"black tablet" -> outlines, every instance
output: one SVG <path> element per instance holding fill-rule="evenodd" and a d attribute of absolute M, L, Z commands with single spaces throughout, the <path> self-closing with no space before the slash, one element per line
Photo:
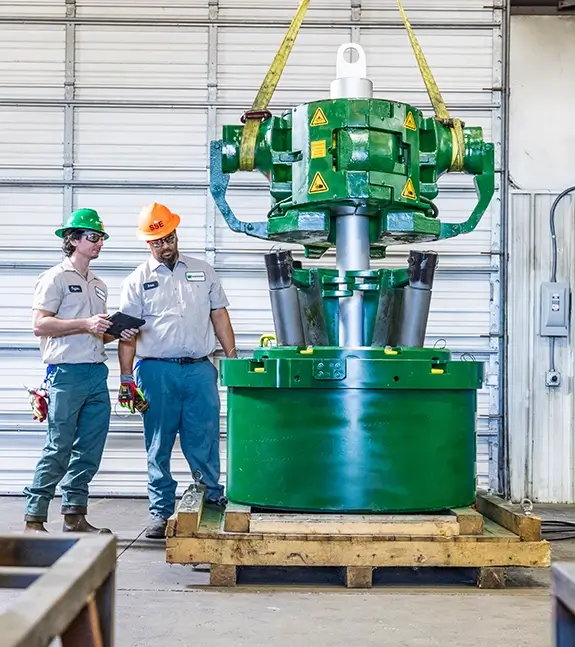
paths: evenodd
<path fill-rule="evenodd" d="M 145 324 L 145 320 L 128 315 L 119 311 L 118 311 L 109 318 L 112 324 L 105 333 L 119 338 L 121 333 L 122 332 L 127 329 L 135 328 L 139 328 Z"/>

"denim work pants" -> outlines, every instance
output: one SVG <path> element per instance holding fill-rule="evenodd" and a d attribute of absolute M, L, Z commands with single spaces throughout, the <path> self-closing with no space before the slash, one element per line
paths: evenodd
<path fill-rule="evenodd" d="M 220 402 L 217 384 L 218 371 L 210 360 L 186 365 L 159 360 L 143 359 L 136 370 L 136 379 L 149 404 L 149 408 L 143 415 L 145 443 L 148 460 L 148 484 L 149 510 L 151 514 L 167 519 L 174 513 L 177 483 L 171 475 L 170 462 L 172 452 L 178 432 L 180 436 L 180 446 L 191 471 L 200 470 L 208 498 L 217 497 L 223 495 L 223 487 L 219 485 L 220 469 L 219 443 L 220 437 Z"/>
<path fill-rule="evenodd" d="M 56 487 L 61 480 L 62 502 L 62 514 L 87 512 L 89 485 L 99 468 L 109 428 L 111 409 L 110 397 L 107 384 L 108 368 L 105 364 L 60 364 L 56 365 L 49 379 L 48 429 L 45 444 L 31 485 L 23 490 L 27 498 L 26 521 L 46 521 L 50 502 L 54 497 Z"/>

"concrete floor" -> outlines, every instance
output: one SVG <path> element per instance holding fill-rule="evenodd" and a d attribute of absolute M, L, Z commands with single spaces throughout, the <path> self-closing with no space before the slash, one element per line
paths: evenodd
<path fill-rule="evenodd" d="M 106 525 L 115 531 L 119 541 L 117 578 L 116 647 L 187 647 L 193 644 L 200 647 L 300 647 L 323 644 L 330 647 L 370 646 L 405 647 L 550 647 L 552 633 L 548 570 L 513 570 L 508 589 L 503 591 L 479 590 L 457 573 L 442 571 L 440 580 L 436 569 L 421 569 L 417 572 L 381 574 L 386 582 L 366 592 L 345 590 L 331 569 L 320 570 L 310 581 L 310 572 L 298 573 L 290 583 L 277 584 L 277 571 L 272 582 L 267 573 L 256 573 L 249 583 L 232 590 L 208 589 L 208 569 L 166 564 L 163 543 L 142 538 L 147 516 L 146 500 L 103 499 L 91 502 L 90 519 L 95 525 Z M 0 497 L 0 533 L 22 529 L 23 499 Z M 553 558 L 572 561 L 575 557 L 575 539 L 553 542 Z M 545 517 L 575 520 L 575 507 L 536 508 L 535 512 Z M 58 531 L 60 522 L 56 500 L 48 528 Z M 0 612 L 18 592 L 0 591 Z"/>

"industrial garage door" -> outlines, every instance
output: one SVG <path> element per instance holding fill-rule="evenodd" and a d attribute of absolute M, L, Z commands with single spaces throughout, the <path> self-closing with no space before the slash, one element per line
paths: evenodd
<path fill-rule="evenodd" d="M 0 494 L 18 494 L 29 480 L 43 440 L 44 426 L 32 421 L 24 385 L 38 385 L 45 373 L 30 325 L 32 291 L 37 274 L 61 259 L 53 231 L 72 208 L 93 207 L 100 211 L 111 237 L 94 269 L 110 285 L 110 310 L 117 308 L 120 282 L 146 255 L 146 247 L 135 239 L 135 223 L 141 205 L 151 200 L 163 201 L 184 217 L 180 233 L 182 251 L 213 262 L 227 292 L 240 351 L 249 353 L 263 333 L 273 331 L 262 253 L 269 245 L 231 232 L 213 206 L 208 190 L 208 148 L 223 123 L 237 123 L 242 111 L 249 107 L 297 6 L 297 0 L 248 2 L 243 0 L 0 0 L 0 249 Z M 499 424 L 499 250 L 500 200 L 496 198 L 475 233 L 434 246 L 441 253 L 426 344 L 446 345 L 458 355 L 467 353 L 486 363 L 487 384 L 478 401 L 478 475 L 481 486 L 496 485 Z M 339 45 L 352 40 L 364 45 L 376 96 L 409 102 L 431 113 L 430 105 L 394 0 L 313 0 L 272 105 L 275 110 L 328 96 Z M 470 125 L 480 125 L 500 153 L 501 11 L 480 0 L 405 0 L 405 6 L 451 112 Z M 102 468 L 92 485 L 94 494 L 146 494 L 146 463 L 139 416 L 114 416 Z M 242 219 L 263 219 L 270 203 L 262 180 L 240 173 L 231 181 L 230 202 Z M 444 190 L 437 201 L 444 219 L 466 220 L 475 202 L 472 178 L 448 176 L 440 183 Z M 110 346 L 110 391 L 115 402 L 119 376 L 114 347 Z M 393 248 L 386 262 L 394 267 L 404 264 L 408 248 Z M 189 480 L 187 469 L 178 450 L 174 464 L 182 486 Z M 222 390 L 222 450 L 225 434 L 225 394 Z M 333 255 L 321 260 L 332 265 Z"/>

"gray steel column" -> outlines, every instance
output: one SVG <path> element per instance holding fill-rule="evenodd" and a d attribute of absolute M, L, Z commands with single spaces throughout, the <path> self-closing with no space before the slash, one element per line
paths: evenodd
<path fill-rule="evenodd" d="M 75 87 L 75 64 L 76 26 L 73 21 L 76 17 L 76 0 L 66 0 L 66 18 L 72 20 L 65 23 L 65 68 L 64 91 L 64 126 L 63 149 L 63 179 L 65 183 L 63 191 L 63 221 L 74 208 L 74 198 L 72 182 L 74 178 L 74 141 L 75 115 L 74 111 Z"/>
<path fill-rule="evenodd" d="M 217 112 L 216 104 L 217 100 L 217 60 L 218 28 L 216 24 L 210 23 L 208 27 L 208 55 L 207 88 L 208 92 L 207 123 L 207 148 L 206 153 L 208 162 L 210 158 L 210 141 L 218 139 Z M 213 266 L 216 260 L 216 228 L 217 216 L 215 204 L 208 190 L 206 196 L 206 220 L 205 243 L 205 260 Z M 208 0 L 209 14 L 210 21 L 217 21 L 219 10 L 218 0 Z"/>

